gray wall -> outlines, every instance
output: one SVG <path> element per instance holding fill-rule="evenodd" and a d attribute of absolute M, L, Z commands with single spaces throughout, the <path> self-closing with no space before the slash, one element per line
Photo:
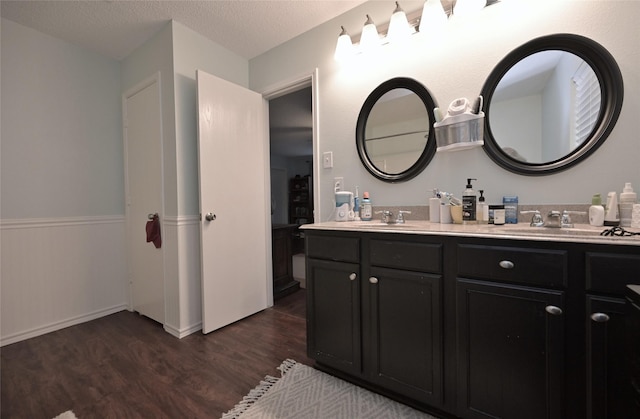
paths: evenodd
<path fill-rule="evenodd" d="M 332 58 L 341 24 L 355 36 L 361 30 L 365 14 L 369 13 L 376 23 L 388 22 L 391 12 L 388 2 L 370 1 L 250 61 L 251 89 L 260 91 L 275 83 L 319 70 L 319 152 L 334 151 L 333 169 L 318 168 L 318 178 L 322 220 L 326 221 L 331 212 L 333 177 L 344 176 L 346 188 L 353 190 L 357 184 L 361 191 L 370 191 L 374 205 L 426 205 L 432 188 L 436 187 L 461 195 L 468 177 L 477 178 L 476 189 L 484 189 L 489 203 L 500 201 L 503 195 L 519 195 L 522 204 L 590 203 L 591 195 L 614 190 L 620 192 L 625 182 L 631 181 L 640 189 L 640 171 L 637 160 L 640 100 L 636 92 L 640 92 L 640 32 L 636 29 L 640 16 L 640 2 L 616 1 L 570 1 L 506 0 L 486 8 L 474 19 L 450 19 L 441 33 L 414 35 L 404 48 L 392 45 L 383 46 L 377 54 L 361 55 L 345 66 Z M 618 122 L 608 141 L 592 156 L 574 168 L 551 176 L 539 177 L 520 176 L 501 169 L 480 149 L 437 155 L 422 174 L 407 183 L 387 184 L 372 177 L 360 164 L 355 146 L 354 132 L 359 111 L 368 94 L 383 81 L 398 76 L 411 77 L 423 83 L 443 109 L 458 97 L 474 98 L 497 63 L 513 49 L 536 37 L 554 33 L 573 33 L 589 37 L 606 47 L 616 59 L 621 69 L 625 85 L 624 105 Z M 419 10 L 423 1 L 403 1 L 402 6 L 408 12 Z"/>

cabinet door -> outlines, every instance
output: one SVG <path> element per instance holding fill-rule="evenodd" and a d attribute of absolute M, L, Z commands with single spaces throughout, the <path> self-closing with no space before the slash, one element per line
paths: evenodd
<path fill-rule="evenodd" d="M 360 290 L 359 265 L 350 263 L 327 261 L 307 258 L 307 326 L 308 356 L 328 366 L 356 375 L 361 373 L 361 351 Z"/>
<path fill-rule="evenodd" d="M 629 377 L 624 355 L 625 337 L 625 299 L 620 299 L 587 295 L 587 386 L 588 418 L 599 419 L 624 419 L 638 416 L 630 416 L 633 406 Z"/>
<path fill-rule="evenodd" d="M 441 276 L 381 268 L 371 268 L 371 276 L 363 281 L 368 297 L 365 311 L 371 314 L 364 319 L 371 321 L 365 328 L 365 357 L 370 379 L 377 384 L 408 397 L 437 406 L 442 404 L 443 368 L 442 350 L 443 342 L 442 335 Z"/>
<path fill-rule="evenodd" d="M 457 279 L 457 288 L 458 388 L 458 415 L 468 418 L 507 418 L 528 419 L 559 418 L 563 415 L 564 343 L 563 292 L 464 279 Z"/>

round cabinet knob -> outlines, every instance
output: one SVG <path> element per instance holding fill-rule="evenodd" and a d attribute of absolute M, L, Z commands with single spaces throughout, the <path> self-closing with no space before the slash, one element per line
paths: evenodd
<path fill-rule="evenodd" d="M 592 320 L 599 323 L 603 323 L 606 322 L 610 320 L 610 318 L 607 314 L 603 313 L 594 313 L 590 316 Z"/>
<path fill-rule="evenodd" d="M 563 313 L 562 309 L 556 306 L 550 305 L 545 307 L 545 311 L 550 314 L 553 315 L 560 315 Z"/>
<path fill-rule="evenodd" d="M 514 264 L 513 262 L 506 260 L 504 260 L 499 262 L 499 266 L 504 269 L 513 269 L 515 265 Z"/>
<path fill-rule="evenodd" d="M 349 279 L 352 281 L 356 279 L 357 277 L 356 273 L 352 273 L 349 275 Z"/>
<path fill-rule="evenodd" d="M 374 277 L 370 277 L 369 280 L 370 283 L 373 284 L 377 284 L 378 282 L 378 278 Z"/>

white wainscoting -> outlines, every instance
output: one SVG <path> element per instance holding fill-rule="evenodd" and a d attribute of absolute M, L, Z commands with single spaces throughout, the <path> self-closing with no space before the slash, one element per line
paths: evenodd
<path fill-rule="evenodd" d="M 0 220 L 1 267 L 0 288 L 0 346 L 6 345 L 108 315 L 129 308 L 129 290 L 127 278 L 125 239 L 125 218 L 121 216 L 103 216 L 45 219 Z"/>
<path fill-rule="evenodd" d="M 201 282 L 200 249 L 200 219 L 198 215 L 191 216 L 164 216 L 163 227 L 167 245 L 172 247 L 167 249 L 165 254 L 170 256 L 165 258 L 165 301 L 166 313 L 164 330 L 180 339 L 202 329 L 202 305 Z M 163 237 L 163 246 L 165 241 Z"/>

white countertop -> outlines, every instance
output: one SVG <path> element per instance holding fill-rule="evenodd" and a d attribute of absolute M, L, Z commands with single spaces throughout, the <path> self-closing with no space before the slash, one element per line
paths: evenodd
<path fill-rule="evenodd" d="M 573 228 L 530 227 L 528 223 L 498 225 L 484 224 L 444 224 L 409 220 L 404 224 L 387 225 L 377 220 L 367 221 L 337 222 L 335 221 L 303 225 L 299 227 L 304 230 L 322 230 L 343 231 L 410 234 L 425 235 L 437 235 L 471 237 L 543 241 L 625 245 L 640 246 L 640 235 L 630 236 L 600 236 L 599 233 L 611 227 L 594 227 L 587 224 L 575 224 Z M 640 232 L 638 229 L 624 228 L 631 232 Z"/>

